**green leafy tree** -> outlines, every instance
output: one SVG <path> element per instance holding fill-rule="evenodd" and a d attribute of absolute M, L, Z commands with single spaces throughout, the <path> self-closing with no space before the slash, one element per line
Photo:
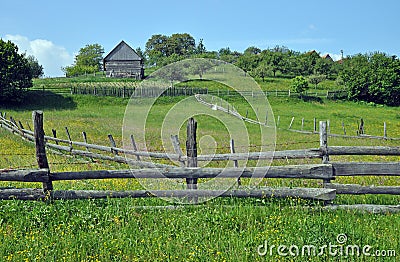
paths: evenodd
<path fill-rule="evenodd" d="M 191 73 L 191 74 L 198 75 L 201 81 L 203 78 L 203 76 L 206 72 L 208 70 L 214 66 L 215 64 L 211 61 L 209 59 L 197 58 L 198 59 L 194 59 L 190 60 L 187 64 L 184 65 L 187 67 L 187 71 Z"/>
<path fill-rule="evenodd" d="M 227 48 L 221 48 L 218 52 L 218 59 L 222 60 L 229 63 L 236 63 L 238 59 L 242 54 L 236 51 L 231 51 L 229 47 L 225 47 Z"/>
<path fill-rule="evenodd" d="M 152 35 L 147 41 L 145 47 L 145 53 L 148 58 L 148 61 L 149 65 L 160 65 L 162 62 L 163 58 L 167 57 L 167 45 L 168 37 L 164 35 L 158 34 L 154 35 Z"/>
<path fill-rule="evenodd" d="M 249 53 L 239 56 L 236 63 L 234 64 L 239 67 L 246 72 L 249 72 L 255 69 L 258 65 L 260 58 L 259 56 L 251 53 Z"/>
<path fill-rule="evenodd" d="M 182 33 L 184 34 L 173 34 L 168 38 L 167 43 L 167 56 L 174 54 L 181 56 L 187 57 L 190 55 L 194 54 L 195 48 L 196 48 L 195 41 L 195 40 L 190 34 L 186 33 Z"/>
<path fill-rule="evenodd" d="M 302 96 L 304 91 L 305 91 L 309 88 L 309 84 L 306 78 L 302 76 L 296 76 L 296 77 L 292 79 L 292 83 L 291 84 L 292 88 Z"/>
<path fill-rule="evenodd" d="M 32 72 L 27 59 L 26 59 L 24 54 L 18 54 L 18 48 L 15 44 L 10 41 L 4 41 L 0 38 L 0 102 L 21 102 L 23 98 L 24 92 L 26 89 L 32 86 Z"/>
<path fill-rule="evenodd" d="M 294 72 L 298 75 L 303 75 L 307 76 L 315 73 L 315 66 L 318 60 L 321 59 L 320 55 L 315 51 L 310 51 L 312 52 L 303 53 L 296 57 L 296 72 Z"/>
<path fill-rule="evenodd" d="M 201 40 L 201 45 L 196 47 L 194 38 L 190 34 L 186 33 L 179 34 L 173 34 L 169 36 L 158 34 L 150 36 L 152 37 L 146 42 L 145 51 L 145 55 L 147 56 L 149 65 L 164 65 L 173 62 L 177 61 L 176 59 L 181 60 L 197 53 L 205 52 L 205 48 Z"/>
<path fill-rule="evenodd" d="M 104 49 L 101 45 L 97 44 L 90 44 L 80 49 L 78 54 L 75 57 L 75 61 L 74 65 L 63 68 L 62 69 L 66 74 L 66 76 L 75 76 L 84 74 L 89 73 L 93 73 L 98 72 L 101 68 L 101 64 L 103 59 Z"/>
<path fill-rule="evenodd" d="M 157 78 L 160 80 L 169 82 L 171 83 L 171 87 L 173 87 L 175 81 L 179 82 L 187 80 L 185 71 L 182 65 L 182 64 L 177 65 L 175 64 L 170 64 L 163 67 L 152 74 L 152 77 Z"/>
<path fill-rule="evenodd" d="M 26 57 L 28 64 L 31 70 L 31 74 L 33 78 L 38 78 L 44 75 L 44 71 L 43 66 L 39 64 L 38 60 L 32 55 L 30 55 Z"/>
<path fill-rule="evenodd" d="M 98 71 L 99 70 L 101 69 L 101 64 L 103 59 L 104 49 L 101 45 L 97 44 L 92 44 L 88 45 L 84 46 L 86 47 L 81 48 L 75 58 L 75 64 L 78 66 L 83 66 L 96 67 Z"/>
<path fill-rule="evenodd" d="M 348 96 L 349 100 L 372 102 L 380 104 L 384 104 L 394 106 L 400 106 L 400 61 L 396 56 L 392 56 L 382 53 L 377 52 L 375 53 L 362 55 L 361 54 L 345 59 L 339 75 L 348 91 Z"/>
<path fill-rule="evenodd" d="M 270 74 L 271 70 L 270 66 L 264 62 L 262 62 L 253 70 L 252 74 L 253 76 L 261 78 L 264 83 L 266 77 Z"/>
<path fill-rule="evenodd" d="M 251 47 L 246 48 L 244 52 L 244 55 L 248 55 L 246 54 L 252 55 L 250 54 L 254 55 L 257 55 L 261 53 L 261 49 L 257 47 L 253 46 L 249 46 Z"/>
<path fill-rule="evenodd" d="M 281 52 L 279 50 L 275 50 L 267 49 L 268 50 L 264 50 L 261 52 L 262 60 L 264 61 L 268 64 L 270 68 L 273 73 L 273 76 L 276 77 L 276 73 L 279 71 L 282 71 L 285 66 L 285 55 Z"/>
<path fill-rule="evenodd" d="M 203 43 L 203 39 L 200 39 L 195 51 L 195 54 L 200 55 L 205 54 L 207 51 L 205 45 Z"/>
<path fill-rule="evenodd" d="M 324 75 L 328 78 L 332 75 L 336 73 L 335 70 L 334 63 L 332 60 L 323 58 L 318 58 L 320 59 L 317 59 L 314 66 L 314 70 L 316 75 Z"/>
<path fill-rule="evenodd" d="M 315 85 L 315 89 L 317 89 L 318 84 L 326 80 L 326 75 L 310 75 L 308 78 L 309 83 Z"/>
<path fill-rule="evenodd" d="M 147 61 L 146 57 L 144 53 L 140 47 L 136 48 L 135 52 L 143 59 L 143 63 L 146 63 Z"/>

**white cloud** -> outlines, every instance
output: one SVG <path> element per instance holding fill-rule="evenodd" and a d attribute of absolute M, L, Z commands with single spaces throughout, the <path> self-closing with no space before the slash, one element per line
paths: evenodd
<path fill-rule="evenodd" d="M 64 67 L 73 63 L 73 57 L 64 47 L 55 45 L 55 44 L 48 40 L 39 39 L 31 40 L 24 36 L 18 35 L 6 35 L 3 40 L 10 40 L 18 46 L 20 54 L 25 52 L 28 55 L 32 55 L 36 57 L 39 63 L 43 66 L 44 70 L 45 76 L 49 76 L 53 77 L 58 76 L 63 76 L 64 74 L 61 69 L 61 67 Z"/>

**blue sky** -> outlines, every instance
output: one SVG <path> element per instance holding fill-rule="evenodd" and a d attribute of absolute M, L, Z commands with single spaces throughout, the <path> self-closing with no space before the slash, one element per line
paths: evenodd
<path fill-rule="evenodd" d="M 6 40 L 12 40 L 26 53 L 35 55 L 44 67 L 46 76 L 62 76 L 61 66 L 71 65 L 78 50 L 87 44 L 100 43 L 107 53 L 123 39 L 134 48 L 141 47 L 143 50 L 147 40 L 154 34 L 190 33 L 197 41 L 202 38 L 207 50 L 218 50 L 225 47 L 241 52 L 249 46 L 256 46 L 263 49 L 277 45 L 283 45 L 297 51 L 316 50 L 322 54 L 328 53 L 338 58 L 341 50 L 347 55 L 377 51 L 399 56 L 400 32 L 399 19 L 400 1 L 394 0 L 372 1 L 345 0 L 327 1 L 316 0 L 242 1 L 208 0 L 162 1 L 158 0 L 146 1 L 109 1 L 71 0 L 67 1 L 41 0 L 15 0 L 11 1 L 1 0 L 0 37 Z"/>

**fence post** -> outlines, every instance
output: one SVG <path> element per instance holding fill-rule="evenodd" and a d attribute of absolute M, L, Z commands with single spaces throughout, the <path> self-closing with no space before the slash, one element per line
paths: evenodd
<path fill-rule="evenodd" d="M 45 135 L 43 127 L 43 112 L 41 111 L 33 111 L 32 116 L 34 127 L 34 136 L 36 157 L 39 168 L 43 168 L 48 169 L 49 167 L 45 146 L 45 139 L 44 137 Z M 47 195 L 53 188 L 52 182 L 49 176 L 48 177 L 48 181 L 42 183 L 44 192 Z"/>
<path fill-rule="evenodd" d="M 329 162 L 328 147 L 328 143 L 327 122 L 325 121 L 320 121 L 320 150 L 322 154 L 322 162 L 323 164 L 327 164 Z M 324 186 L 329 183 L 330 183 L 330 179 L 324 179 L 323 182 L 324 182 Z"/>
<path fill-rule="evenodd" d="M 52 133 L 54 138 L 57 138 L 57 133 L 55 129 L 52 129 Z M 58 141 L 56 141 L 55 142 L 58 146 Z"/>
<path fill-rule="evenodd" d="M 138 151 L 136 143 L 134 139 L 134 136 L 132 135 L 130 135 L 131 142 L 133 149 L 135 152 Z M 138 155 L 136 155 L 137 160 L 140 161 L 140 156 Z"/>
<path fill-rule="evenodd" d="M 171 137 L 170 138 L 174 148 L 175 153 L 179 155 L 179 157 L 183 156 L 183 153 L 180 147 L 180 144 L 179 140 L 178 135 L 171 135 Z M 181 168 L 182 167 L 186 166 L 185 165 L 185 161 L 181 160 L 179 160 Z"/>
<path fill-rule="evenodd" d="M 296 117 L 292 117 L 288 130 L 289 129 L 293 128 L 292 127 L 292 123 L 293 125 L 294 119 Z"/>
<path fill-rule="evenodd" d="M 235 152 L 234 144 L 234 140 L 232 138 L 230 141 L 230 150 L 233 155 Z M 234 164 L 234 167 L 237 168 L 238 168 L 238 160 L 233 160 Z M 239 176 L 237 179 L 238 186 L 242 185 L 241 184 L 241 179 Z"/>
<path fill-rule="evenodd" d="M 197 122 L 193 119 L 195 118 L 191 118 L 188 120 L 187 127 L 187 139 L 186 143 L 187 159 L 187 167 L 197 167 L 197 144 L 196 140 Z M 193 189 L 193 190 L 197 189 L 197 178 L 186 178 L 187 189 Z M 189 198 L 189 202 L 197 203 L 197 197 L 193 197 L 195 198 Z"/>
<path fill-rule="evenodd" d="M 85 144 L 88 144 L 87 137 L 87 135 L 85 131 L 82 131 L 82 136 Z M 90 152 L 89 148 L 90 147 L 86 146 L 86 151 L 89 152 Z M 93 159 L 91 156 L 90 158 L 93 163 Z"/>
<path fill-rule="evenodd" d="M 110 141 L 110 144 L 112 148 L 116 148 L 116 144 L 114 139 L 112 135 L 110 134 L 109 133 L 108 137 Z M 116 151 L 112 149 L 111 148 L 112 153 L 115 153 L 113 154 L 118 155 L 118 151 Z"/>
<path fill-rule="evenodd" d="M 317 127 L 316 118 L 314 118 L 313 121 L 314 125 L 314 129 L 313 132 L 316 133 L 317 131 Z"/>
<path fill-rule="evenodd" d="M 342 127 L 344 135 L 345 137 L 346 135 L 346 131 L 344 121 L 342 121 Z"/>
<path fill-rule="evenodd" d="M 65 129 L 69 142 L 70 146 L 70 150 L 72 150 L 72 140 L 69 132 L 68 127 L 65 127 Z"/>
<path fill-rule="evenodd" d="M 24 127 L 22 123 L 20 122 L 22 121 L 18 121 L 19 126 L 21 130 L 25 128 Z"/>
<path fill-rule="evenodd" d="M 383 134 L 385 140 L 386 138 L 387 140 L 387 126 L 385 121 L 384 123 L 384 136 Z"/>

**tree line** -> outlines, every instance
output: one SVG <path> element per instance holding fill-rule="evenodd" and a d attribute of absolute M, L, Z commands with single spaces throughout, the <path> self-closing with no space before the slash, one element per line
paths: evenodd
<path fill-rule="evenodd" d="M 277 46 L 263 50 L 254 46 L 249 47 L 242 53 L 235 51 L 231 51 L 229 47 L 223 48 L 217 51 L 208 51 L 204 45 L 202 38 L 197 45 L 193 37 L 188 34 L 175 34 L 168 36 L 158 34 L 152 36 L 146 43 L 145 51 L 140 53 L 146 62 L 147 66 L 163 66 L 187 58 L 205 58 L 218 59 L 234 64 L 252 76 L 264 81 L 266 77 L 275 77 L 279 76 L 292 78 L 292 88 L 301 93 L 307 89 L 310 84 L 316 86 L 325 79 L 336 80 L 337 85 L 347 91 L 349 100 L 356 101 L 362 101 L 393 106 L 400 106 L 400 61 L 398 57 L 380 52 L 375 52 L 344 57 L 339 61 L 334 61 L 329 57 L 323 57 L 316 51 L 305 52 L 301 53 L 282 46 Z"/>
<path fill-rule="evenodd" d="M 228 47 L 222 48 L 217 51 L 207 50 L 201 38 L 197 44 L 193 37 L 187 33 L 177 33 L 169 36 L 160 34 L 153 35 L 147 40 L 144 50 L 137 47 L 136 51 L 144 60 L 146 67 L 161 67 L 188 58 L 207 58 L 221 60 L 234 64 L 250 75 L 262 81 L 269 77 L 280 77 L 293 78 L 292 88 L 301 93 L 312 85 L 317 87 L 319 83 L 327 79 L 336 80 L 337 84 L 348 91 L 348 100 L 363 101 L 394 106 L 400 106 L 400 61 L 398 57 L 379 52 L 349 56 L 335 62 L 328 57 L 322 57 L 317 51 L 303 52 L 298 52 L 283 46 L 277 46 L 263 50 L 254 46 L 250 46 L 243 52 L 233 51 Z M 0 83 L 0 97 L 16 92 L 32 85 L 29 79 L 43 75 L 43 69 L 34 57 L 17 54 L 18 48 L 12 43 L 1 40 Z M 100 44 L 88 44 L 80 49 L 75 58 L 74 64 L 63 69 L 67 76 L 81 75 L 85 73 L 94 73 L 102 70 L 102 64 L 104 49 Z M 12 74 L 6 72 L 19 72 L 18 75 L 24 75 L 21 71 L 25 70 L 22 64 L 26 66 L 26 80 L 9 80 L 4 77 Z M 8 63 L 12 63 L 14 67 L 8 67 Z M 8 55 L 12 59 L 5 59 Z M 175 71 L 174 75 L 178 75 Z"/>

